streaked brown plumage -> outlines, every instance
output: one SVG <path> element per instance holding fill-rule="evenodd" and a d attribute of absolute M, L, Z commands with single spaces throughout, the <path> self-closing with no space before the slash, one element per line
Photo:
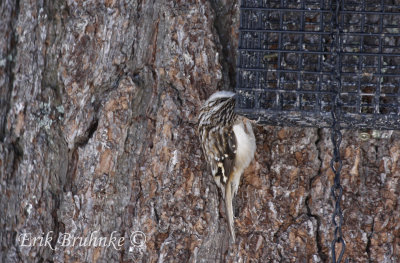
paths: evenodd
<path fill-rule="evenodd" d="M 235 94 L 227 91 L 221 91 L 213 94 L 204 104 L 199 115 L 198 130 L 204 154 L 208 163 L 217 186 L 221 189 L 225 202 L 229 230 L 233 241 L 235 241 L 232 200 L 238 189 L 241 176 L 244 170 L 250 163 L 254 157 L 256 147 L 254 133 L 250 121 L 234 113 L 235 103 Z"/>

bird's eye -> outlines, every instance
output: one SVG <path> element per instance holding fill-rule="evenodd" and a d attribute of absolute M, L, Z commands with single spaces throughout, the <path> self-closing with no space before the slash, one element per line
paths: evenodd
<path fill-rule="evenodd" d="M 216 176 L 221 176 L 222 174 L 222 168 L 220 167 L 219 166 L 216 174 Z"/>

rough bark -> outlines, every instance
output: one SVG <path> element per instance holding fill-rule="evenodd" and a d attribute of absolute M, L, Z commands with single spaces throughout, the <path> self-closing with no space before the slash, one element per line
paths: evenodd
<path fill-rule="evenodd" d="M 269 127 L 256 127 L 257 147 L 256 159 L 245 172 L 235 202 L 237 243 L 230 245 L 221 195 L 213 182 L 201 151 L 196 133 L 196 115 L 203 100 L 218 89 L 233 89 L 238 20 L 238 2 L 225 0 L 197 1 L 95 0 L 80 1 L 68 0 L 2 0 L 0 7 L 0 262 L 329 262 L 333 227 L 331 223 L 333 204 L 330 192 L 333 176 L 329 168 L 332 149 L 329 130 Z M 344 211 L 344 237 L 347 243 L 346 255 L 355 262 L 400 262 L 400 133 L 388 132 L 364 141 L 358 138 L 359 131 L 345 131 L 342 145 L 344 194 L 342 204 Z M 119 249 L 90 246 L 62 246 L 55 240 L 67 233 L 76 236 L 86 237 L 95 231 L 106 238 L 113 232 L 127 240 Z M 53 230 L 52 250 L 49 246 L 21 246 L 20 237 L 23 232 L 42 237 Z M 133 231 L 142 231 L 146 236 L 145 246 L 136 246 L 128 241 Z"/>

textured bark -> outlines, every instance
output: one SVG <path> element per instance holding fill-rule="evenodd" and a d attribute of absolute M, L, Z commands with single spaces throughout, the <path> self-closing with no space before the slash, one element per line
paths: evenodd
<path fill-rule="evenodd" d="M 329 130 L 269 127 L 256 127 L 257 147 L 256 159 L 244 174 L 235 203 L 237 243 L 230 244 L 221 196 L 214 184 L 199 146 L 196 130 L 197 113 L 202 102 L 217 89 L 233 89 L 238 20 L 238 2 L 224 0 L 171 1 L 93 0 L 82 1 L 66 0 L 3 0 L 0 4 L 0 221 L 0 262 L 329 262 L 333 228 L 331 222 L 333 203 L 330 194 L 333 178 L 329 165 L 332 149 Z M 355 262 L 400 262 L 400 135 L 397 131 L 376 134 L 366 141 L 359 139 L 359 131 L 345 131 L 342 144 L 344 193 L 342 204 L 344 211 L 344 237 L 347 243 L 346 255 Z M 62 246 L 55 240 L 65 234 L 86 237 L 95 231 L 108 238 L 114 230 L 118 237 L 130 238 L 133 231 L 142 231 L 146 236 L 145 246 L 137 246 L 125 241 L 120 249 L 89 246 Z M 20 240 L 21 233 L 42 236 L 53 230 L 53 250 L 48 246 L 22 246 Z"/>

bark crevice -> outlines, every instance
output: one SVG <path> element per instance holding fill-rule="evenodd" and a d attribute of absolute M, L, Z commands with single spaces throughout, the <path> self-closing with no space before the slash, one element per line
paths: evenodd
<path fill-rule="evenodd" d="M 305 202 L 308 216 L 315 219 L 317 223 L 317 228 L 315 232 L 316 233 L 315 238 L 316 243 L 319 257 L 321 258 L 323 262 L 325 262 L 329 261 L 329 256 L 327 255 L 323 252 L 323 245 L 321 239 L 321 219 L 319 215 L 315 214 L 312 213 L 311 206 L 310 207 L 311 192 L 313 189 L 313 183 L 316 179 L 318 177 L 322 176 L 323 168 L 323 160 L 321 154 L 322 149 L 321 148 L 319 144 L 322 143 L 322 139 L 323 133 L 321 128 L 318 128 L 316 133 L 317 137 L 315 141 L 315 148 L 317 152 L 317 156 L 319 164 L 316 175 L 310 178 L 309 183 L 309 189 L 308 195 Z"/>
<path fill-rule="evenodd" d="M 219 57 L 221 65 L 222 65 L 224 74 L 223 81 L 223 89 L 234 90 L 236 83 L 236 46 L 234 42 L 236 39 L 232 36 L 233 26 L 232 20 L 235 20 L 235 1 L 227 1 L 227 5 L 224 5 L 224 1 L 216 0 L 209 1 L 213 10 L 215 15 L 214 22 L 214 27 L 218 41 L 221 46 L 221 56 Z"/>
<path fill-rule="evenodd" d="M 9 19 L 8 24 L 4 33 L 8 33 L 7 37 L 9 38 L 8 43 L 6 43 L 5 57 L 0 59 L 5 60 L 4 77 L 7 85 L 6 85 L 0 89 L 4 89 L 0 94 L 2 95 L 0 98 L 0 142 L 3 143 L 7 134 L 7 118 L 11 105 L 11 96 L 14 84 L 15 75 L 14 73 L 15 63 L 15 59 L 18 51 L 17 46 L 18 41 L 17 26 L 19 16 L 20 12 L 20 0 L 16 0 L 14 5 L 10 9 L 11 12 L 7 18 Z M 5 9 L 8 2 L 3 2 Z M 4 35 L 2 41 L 5 39 L 7 40 L 6 35 Z M 14 3 L 10 0 L 10 4 Z M 6 9 L 5 12 L 9 12 Z M 6 32 L 8 28 L 9 32 Z"/>
<path fill-rule="evenodd" d="M 371 242 L 374 232 L 375 217 L 372 222 L 371 231 L 368 235 L 367 238 L 367 242 L 365 251 L 366 251 L 368 257 L 368 261 L 371 262 L 372 262 L 371 253 Z"/>

